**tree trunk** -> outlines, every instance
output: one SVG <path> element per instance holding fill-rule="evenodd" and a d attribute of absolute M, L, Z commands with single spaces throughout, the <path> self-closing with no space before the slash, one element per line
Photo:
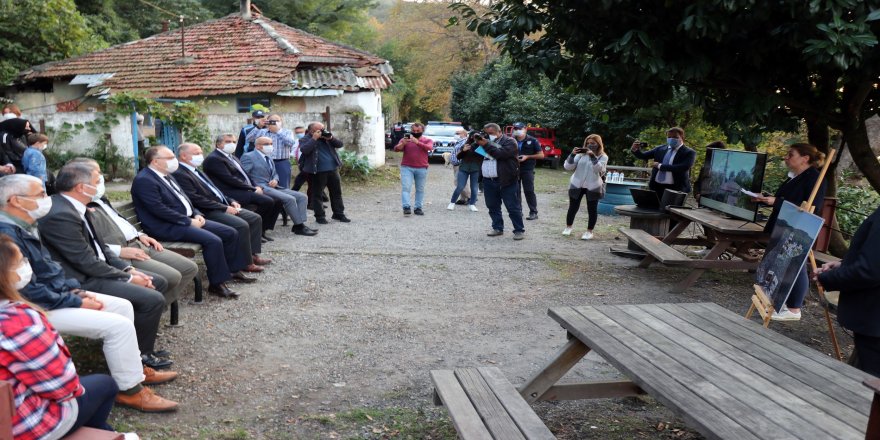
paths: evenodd
<path fill-rule="evenodd" d="M 880 192 L 880 163 L 871 148 L 864 119 L 861 117 L 855 127 L 846 126 L 843 131 L 845 141 L 855 164 L 859 170 L 867 180 L 874 190 Z"/>

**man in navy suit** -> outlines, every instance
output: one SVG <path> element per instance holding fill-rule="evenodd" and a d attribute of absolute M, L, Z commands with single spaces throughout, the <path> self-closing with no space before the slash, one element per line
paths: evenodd
<path fill-rule="evenodd" d="M 145 231 L 155 238 L 166 241 L 194 242 L 202 245 L 209 283 L 208 292 L 223 297 L 236 298 L 240 295 L 228 288 L 225 283 L 233 278 L 243 282 L 255 282 L 256 280 L 245 275 L 240 271 L 246 267 L 245 250 L 238 250 L 238 232 L 233 228 L 204 218 L 201 212 L 197 210 L 171 175 L 179 166 L 177 159 L 170 149 L 162 145 L 152 147 L 145 152 L 144 159 L 147 167 L 140 171 L 133 181 L 131 190 L 133 202 L 139 219 Z"/>
<path fill-rule="evenodd" d="M 203 171 L 223 193 L 227 197 L 235 200 L 244 205 L 256 205 L 254 211 L 262 217 L 263 231 L 273 229 L 278 216 L 282 209 L 281 204 L 264 194 L 262 189 L 255 185 L 241 166 L 238 158 L 233 154 L 236 146 L 234 136 L 230 134 L 222 134 L 215 139 L 215 150 L 206 157 L 203 164 Z M 263 238 L 269 239 L 264 233 Z"/>
<path fill-rule="evenodd" d="M 634 142 L 631 147 L 633 155 L 640 159 L 653 159 L 654 163 L 649 184 L 649 188 L 655 191 L 661 199 L 666 188 L 687 193 L 691 192 L 690 171 L 695 161 L 696 151 L 684 145 L 684 129 L 677 127 L 672 127 L 667 132 L 667 143 L 645 152 L 640 151 L 640 142 Z"/>
<path fill-rule="evenodd" d="M 286 212 L 293 222 L 292 232 L 297 235 L 310 236 L 315 236 L 318 232 L 309 228 L 304 224 L 307 218 L 307 197 L 302 193 L 285 188 L 279 186 L 279 177 L 271 156 L 274 147 L 272 138 L 267 137 L 258 137 L 255 141 L 255 150 L 247 153 L 240 158 L 242 166 L 253 182 L 263 190 L 264 194 L 282 203 Z"/>

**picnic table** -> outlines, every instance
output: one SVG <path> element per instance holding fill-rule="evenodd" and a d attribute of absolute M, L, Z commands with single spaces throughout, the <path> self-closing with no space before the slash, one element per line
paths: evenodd
<path fill-rule="evenodd" d="M 712 303 L 685 304 L 619 305 L 550 308 L 548 314 L 568 331 L 569 341 L 549 363 L 518 390 L 526 401 L 593 398 L 623 396 L 642 391 L 649 393 L 709 439 L 864 439 L 874 392 L 862 384 L 873 377 Z M 570 384 L 556 383 L 592 349 L 626 376 L 628 380 Z"/>
<path fill-rule="evenodd" d="M 739 219 L 728 218 L 717 212 L 706 208 L 694 209 L 678 207 L 671 207 L 666 210 L 678 223 L 661 239 L 643 230 L 621 228 L 620 232 L 647 253 L 638 266 L 647 269 L 655 260 L 667 265 L 688 267 L 692 268 L 688 276 L 670 289 L 674 292 L 684 292 L 708 269 L 735 270 L 753 270 L 757 268 L 760 259 L 750 257 L 749 250 L 769 241 L 769 235 L 762 230 L 764 225 Z M 708 253 L 699 258 L 692 258 L 671 247 L 675 245 L 705 245 L 712 246 Z M 706 237 L 685 238 L 679 236 L 692 224 L 699 224 L 706 233 Z M 734 249 L 733 254 L 741 258 L 740 260 L 718 258 L 730 248 Z"/>

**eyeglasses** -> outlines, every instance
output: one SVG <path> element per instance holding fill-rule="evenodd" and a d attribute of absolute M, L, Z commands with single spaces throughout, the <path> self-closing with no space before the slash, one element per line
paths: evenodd
<path fill-rule="evenodd" d="M 34 198 L 42 198 L 47 196 L 47 194 L 45 191 L 41 191 L 40 193 L 33 195 L 24 194 L 20 194 L 16 195 L 17 197 Z"/>

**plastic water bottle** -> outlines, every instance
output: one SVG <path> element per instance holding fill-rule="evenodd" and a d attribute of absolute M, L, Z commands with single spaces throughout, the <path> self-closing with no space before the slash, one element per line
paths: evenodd
<path fill-rule="evenodd" d="M 622 172 L 620 172 L 618 176 L 619 182 L 622 183 L 625 181 L 625 174 Z"/>
<path fill-rule="evenodd" d="M 610 182 L 615 183 L 617 182 L 618 177 L 618 173 L 614 171 L 613 170 L 610 174 Z"/>

